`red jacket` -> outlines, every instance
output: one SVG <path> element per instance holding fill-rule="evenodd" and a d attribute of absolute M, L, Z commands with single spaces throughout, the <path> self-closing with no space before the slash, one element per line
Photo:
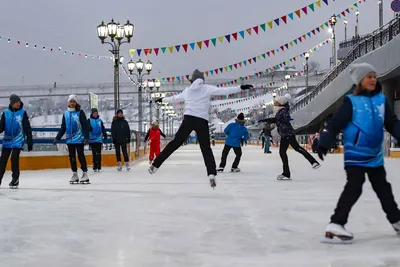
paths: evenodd
<path fill-rule="evenodd" d="M 165 134 L 163 133 L 162 132 L 159 128 L 151 127 L 148 131 L 145 138 L 145 141 L 150 140 L 152 142 L 160 142 L 160 136 L 163 136 L 165 139 Z"/>

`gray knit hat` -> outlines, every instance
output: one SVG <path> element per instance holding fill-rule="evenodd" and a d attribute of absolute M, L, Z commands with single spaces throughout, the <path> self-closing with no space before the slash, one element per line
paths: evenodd
<path fill-rule="evenodd" d="M 368 63 L 360 63 L 358 64 L 352 64 L 349 68 L 349 73 L 352 80 L 354 84 L 358 86 L 362 80 L 367 74 L 371 72 L 375 72 L 376 74 L 376 69 L 371 65 Z"/>
<path fill-rule="evenodd" d="M 204 82 L 205 78 L 204 80 L 204 76 L 197 68 L 192 74 L 191 81 L 194 81 L 198 79 L 202 79 Z"/>

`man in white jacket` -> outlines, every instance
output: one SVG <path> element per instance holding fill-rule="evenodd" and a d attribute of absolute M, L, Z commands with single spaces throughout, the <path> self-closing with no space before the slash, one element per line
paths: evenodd
<path fill-rule="evenodd" d="M 208 123 L 209 119 L 210 100 L 211 96 L 235 94 L 234 93 L 253 88 L 253 85 L 243 85 L 236 87 L 218 87 L 204 84 L 204 75 L 197 69 L 193 72 L 191 80 L 192 84 L 180 94 L 169 97 L 157 99 L 155 102 L 166 102 L 168 103 L 185 102 L 184 117 L 183 121 L 173 140 L 169 143 L 148 169 L 151 174 L 155 173 L 162 164 L 173 152 L 179 148 L 188 137 L 193 130 L 197 133 L 200 146 L 206 167 L 211 187 L 215 188 L 216 184 L 215 177 L 217 173 L 215 159 L 210 146 L 210 140 L 209 127 Z"/>

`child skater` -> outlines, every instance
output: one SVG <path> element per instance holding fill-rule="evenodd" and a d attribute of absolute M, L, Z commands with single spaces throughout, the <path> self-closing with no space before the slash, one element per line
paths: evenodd
<path fill-rule="evenodd" d="M 86 115 L 81 109 L 78 103 L 78 99 L 76 95 L 73 94 L 68 97 L 68 109 L 64 113 L 62 121 L 61 127 L 54 141 L 54 146 L 61 139 L 64 134 L 66 134 L 66 143 L 68 148 L 69 154 L 70 163 L 73 174 L 70 180 L 71 184 L 80 182 L 81 183 L 89 183 L 89 178 L 87 172 L 87 165 L 85 156 L 84 151 L 84 147 L 88 142 L 89 134 Z M 78 154 L 78 158 L 83 172 L 80 181 L 78 176 L 77 169 L 76 154 Z"/>
<path fill-rule="evenodd" d="M 17 95 L 14 94 L 10 96 L 10 103 L 8 108 L 2 114 L 0 122 L 0 133 L 4 133 L 2 149 L 0 161 L 0 185 L 5 172 L 9 157 L 11 156 L 12 180 L 9 184 L 10 188 L 19 187 L 19 178 L 20 174 L 19 163 L 19 159 L 20 153 L 23 148 L 26 136 L 27 139 L 28 151 L 33 150 L 32 132 L 28 116 L 26 112 L 23 108 L 23 104 Z"/>
<path fill-rule="evenodd" d="M 221 162 L 217 171 L 219 172 L 223 172 L 226 165 L 227 156 L 232 148 L 236 156 L 234 161 L 232 165 L 231 172 L 240 172 L 240 169 L 238 167 L 242 154 L 241 144 L 241 140 L 247 142 L 249 139 L 249 134 L 247 128 L 244 126 L 245 122 L 244 114 L 240 113 L 236 118 L 234 123 L 230 123 L 225 129 L 224 131 L 227 136 L 224 148 L 222 152 Z"/>
<path fill-rule="evenodd" d="M 243 85 L 236 87 L 228 88 L 211 86 L 204 83 L 204 76 L 197 68 L 193 73 L 191 79 L 191 85 L 180 94 L 170 97 L 157 99 L 156 102 L 165 102 L 172 103 L 185 101 L 185 108 L 183 121 L 173 140 L 171 141 L 154 161 L 148 170 L 151 174 L 155 173 L 165 160 L 176 150 L 177 150 L 188 137 L 193 130 L 197 133 L 207 172 L 211 187 L 215 188 L 216 184 L 215 177 L 217 173 L 216 168 L 215 159 L 212 151 L 210 145 L 209 119 L 210 101 L 211 96 L 216 95 L 227 95 L 239 92 L 239 91 L 254 88 L 250 85 Z"/>
<path fill-rule="evenodd" d="M 290 122 L 291 119 L 288 108 L 288 103 L 290 99 L 290 95 L 288 94 L 284 96 L 275 97 L 274 108 L 276 111 L 275 118 L 270 118 L 259 121 L 261 122 L 276 123 L 278 132 L 281 137 L 279 152 L 283 165 L 283 173 L 276 178 L 279 180 L 286 179 L 290 179 L 291 176 L 287 154 L 287 150 L 290 144 L 293 149 L 297 152 L 301 154 L 307 159 L 314 169 L 320 168 L 320 165 L 315 158 L 311 155 L 303 148 L 299 145 L 296 139 L 295 135 L 295 131 Z"/>
<path fill-rule="evenodd" d="M 101 171 L 102 151 L 103 142 L 107 139 L 107 134 L 103 122 L 100 118 L 98 112 L 97 108 L 91 108 L 91 115 L 88 121 L 89 133 L 89 143 L 91 147 L 92 151 L 93 163 L 93 172 L 97 172 Z"/>
<path fill-rule="evenodd" d="M 161 136 L 165 139 L 166 137 L 164 133 L 159 129 L 159 125 L 158 121 L 153 121 L 151 127 L 146 134 L 144 142 L 148 141 L 149 139 L 150 143 L 149 161 L 151 165 L 155 157 L 153 156 L 158 157 L 160 153 L 160 147 L 161 143 L 160 136 Z"/>
<path fill-rule="evenodd" d="M 345 96 L 342 105 L 325 132 L 321 133 L 318 151 L 319 156 L 322 160 L 329 150 L 338 133 L 343 129 L 344 157 L 344 163 L 347 176 L 347 182 L 337 204 L 336 208 L 326 229 L 326 238 L 332 241 L 336 238 L 347 241 L 353 239 L 353 234 L 345 229 L 351 209 L 362 193 L 362 187 L 365 180 L 365 174 L 367 174 L 372 187 L 380 201 L 387 218 L 396 232 L 400 235 L 400 212 L 395 201 L 390 183 L 387 181 L 384 165 L 384 153 L 383 146 L 384 134 L 383 127 L 398 140 L 400 140 L 400 123 L 387 101 L 385 96 L 381 93 L 382 87 L 377 81 L 375 68 L 366 62 L 349 66 L 349 73 L 356 87 L 352 94 Z"/>

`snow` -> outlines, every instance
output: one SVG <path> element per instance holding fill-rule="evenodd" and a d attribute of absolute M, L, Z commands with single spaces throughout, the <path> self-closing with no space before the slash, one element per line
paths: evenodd
<path fill-rule="evenodd" d="M 263 154 L 259 146 L 245 146 L 240 166 L 242 173 L 223 173 L 217 176 L 218 187 L 214 190 L 209 186 L 202 157 L 198 146 L 190 145 L 177 150 L 153 176 L 147 173 L 148 161 L 144 160 L 134 164 L 130 172 L 118 172 L 113 168 L 104 168 L 102 173 L 94 174 L 90 171 L 92 185 L 70 185 L 68 181 L 72 173 L 68 170 L 22 171 L 19 190 L 7 189 L 10 173 L 6 173 L 0 193 L 0 266 L 14 267 L 25 266 L 31 267 L 54 266 L 62 267 L 77 266 L 81 267 L 138 266 L 156 267 L 163 266 L 184 267 L 207 266 L 216 267 L 269 266 L 345 267 L 350 266 L 400 266 L 400 236 L 396 236 L 385 216 L 369 183 L 364 186 L 364 193 L 352 211 L 347 228 L 355 234 L 355 242 L 351 245 L 333 245 L 321 243 L 325 228 L 346 180 L 344 172 L 342 155 L 328 155 L 320 169 L 313 170 L 302 156 L 290 150 L 289 155 L 293 181 L 276 181 L 276 175 L 282 172 L 278 151 L 273 149 L 271 154 Z M 400 195 L 400 182 L 396 173 L 399 160 L 389 158 L 385 164 L 395 195 Z M 213 148 L 218 165 L 222 146 L 217 146 Z M 231 150 L 226 169 L 232 165 L 234 154 Z"/>

